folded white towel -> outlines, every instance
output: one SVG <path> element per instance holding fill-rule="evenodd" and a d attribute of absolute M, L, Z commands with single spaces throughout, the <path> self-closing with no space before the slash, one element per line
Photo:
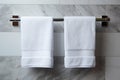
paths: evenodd
<path fill-rule="evenodd" d="M 95 58 L 94 54 L 95 48 L 95 17 L 89 16 L 83 17 L 79 17 L 75 16 L 77 17 L 65 17 L 64 20 L 64 24 L 65 30 L 64 30 L 65 46 L 65 67 L 68 68 L 88 68 L 95 67 Z"/>
<path fill-rule="evenodd" d="M 52 21 L 53 21 L 51 17 L 21 17 L 21 33 L 22 49 L 22 59 L 21 63 L 22 67 L 35 67 L 52 68 L 53 66 L 53 26 Z"/>

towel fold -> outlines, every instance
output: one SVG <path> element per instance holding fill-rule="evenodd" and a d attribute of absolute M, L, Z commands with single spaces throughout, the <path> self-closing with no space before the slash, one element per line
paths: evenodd
<path fill-rule="evenodd" d="M 91 16 L 79 17 L 75 16 L 77 17 L 65 17 L 64 20 L 64 25 L 65 29 L 64 31 L 65 47 L 65 67 L 68 68 L 88 68 L 95 67 L 95 58 L 94 54 L 95 48 L 95 17 Z"/>
<path fill-rule="evenodd" d="M 21 17 L 21 36 L 22 52 L 22 58 L 21 63 L 22 67 L 35 67 L 48 68 L 52 68 L 53 66 L 53 22 L 52 24 L 53 19 L 50 17 Z"/>

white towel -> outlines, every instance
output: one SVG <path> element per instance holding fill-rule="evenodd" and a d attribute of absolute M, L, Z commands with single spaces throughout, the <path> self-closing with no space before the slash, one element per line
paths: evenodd
<path fill-rule="evenodd" d="M 65 44 L 65 67 L 68 68 L 88 68 L 95 67 L 95 58 L 94 54 L 95 48 L 95 17 L 89 16 L 83 17 L 79 17 L 75 16 L 77 17 L 65 17 L 64 20 L 65 34 L 64 32 Z"/>
<path fill-rule="evenodd" d="M 22 67 L 35 67 L 48 68 L 52 68 L 53 66 L 53 26 L 52 21 L 53 21 L 51 17 L 21 17 L 21 33 L 22 49 L 22 59 L 21 63 Z"/>

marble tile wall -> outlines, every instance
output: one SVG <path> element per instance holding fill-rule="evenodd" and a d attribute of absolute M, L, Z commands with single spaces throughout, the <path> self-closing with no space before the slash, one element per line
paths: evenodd
<path fill-rule="evenodd" d="M 119 19 L 120 15 L 120 6 L 118 5 L 114 6 L 110 5 L 88 5 L 90 6 L 86 5 L 0 5 L 0 20 L 1 18 L 0 23 L 0 31 L 6 32 L 11 31 L 9 32 L 20 31 L 20 27 L 13 27 L 10 22 L 11 21 L 9 21 L 12 15 L 27 16 L 51 16 L 56 17 L 73 16 L 92 16 L 101 17 L 103 15 L 108 15 L 111 19 L 111 20 L 110 24 L 108 28 L 101 28 L 101 26 L 100 22 L 97 22 L 97 32 L 120 32 L 120 22 L 119 24 L 120 18 Z M 62 32 L 64 31 L 63 26 L 63 22 L 59 22 L 57 23 L 55 22 L 54 24 L 55 28 L 55 32 Z"/>
<path fill-rule="evenodd" d="M 111 4 L 117 5 L 120 4 L 120 0 L 0 0 L 0 4 L 78 4 L 87 5 L 85 4 L 90 5 L 92 4 L 93 5 L 98 5 Z"/>
<path fill-rule="evenodd" d="M 54 57 L 55 59 L 55 64 L 54 68 L 50 69 L 33 68 L 29 69 L 31 68 L 21 68 L 20 63 L 20 61 L 21 57 L 6 57 L 0 56 L 0 79 L 3 80 L 97 80 L 95 79 L 99 80 L 103 80 L 105 79 L 104 75 L 105 75 L 104 71 L 104 67 L 103 62 L 104 64 L 104 58 L 98 57 L 97 58 L 97 64 L 96 68 L 90 69 L 68 69 L 64 68 L 64 57 Z"/>
<path fill-rule="evenodd" d="M 97 27 L 96 30 L 98 33 L 113 33 L 111 36 L 105 36 L 107 37 L 111 37 L 109 41 L 108 38 L 105 38 L 105 42 L 106 41 L 108 40 L 108 44 L 110 44 L 110 45 L 109 49 L 112 49 L 108 52 L 101 52 L 102 57 L 97 55 L 97 64 L 96 68 L 92 69 L 68 69 L 64 68 L 63 56 L 55 56 L 55 65 L 53 69 L 33 69 L 21 68 L 20 65 L 20 56 L 0 56 L 0 80 L 119 80 L 119 76 L 115 75 L 118 73 L 120 73 L 119 70 L 116 74 L 117 69 L 120 69 L 118 64 L 120 60 L 119 46 L 120 45 L 116 43 L 114 44 L 110 43 L 114 40 L 119 43 L 119 40 L 120 38 L 116 38 L 119 36 L 120 28 L 120 5 L 22 5 L 24 4 L 18 5 L 10 5 L 1 4 L 0 7 L 0 33 L 3 32 L 20 32 L 20 27 L 13 27 L 11 24 L 11 22 L 9 22 L 11 15 L 30 16 L 51 16 L 55 17 L 74 16 L 92 16 L 101 17 L 101 15 L 107 15 L 112 19 L 108 28 L 103 28 L 99 22 L 97 22 L 96 27 Z M 64 32 L 63 22 L 54 22 L 54 28 L 55 34 L 60 34 Z M 98 54 L 100 54 L 100 50 L 97 50 L 99 51 L 95 53 Z M 109 45 L 104 45 L 104 47 L 108 47 Z M 102 53 L 110 53 L 106 55 L 105 55 Z M 7 37 L 11 38 L 10 35 Z M 114 72 L 114 76 L 112 73 L 112 72 Z M 117 34 L 113 34 L 115 33 L 119 33 Z M 10 48 L 8 49 L 12 49 L 14 48 Z M 2 38 L 1 35 L 0 38 Z M 118 48 L 113 48 L 116 47 Z"/>

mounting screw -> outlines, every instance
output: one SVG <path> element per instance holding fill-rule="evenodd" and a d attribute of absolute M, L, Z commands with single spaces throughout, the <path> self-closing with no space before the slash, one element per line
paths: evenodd
<path fill-rule="evenodd" d="M 12 25 L 17 27 L 18 25 L 19 27 L 19 22 L 18 21 L 14 21 L 13 20 Z M 19 18 L 19 16 L 17 15 L 13 15 L 12 18 L 15 19 Z"/>
<path fill-rule="evenodd" d="M 102 27 L 108 27 L 109 24 L 108 21 L 103 21 L 102 23 Z M 102 18 L 105 19 L 109 19 L 109 17 L 105 15 L 103 15 Z"/>

